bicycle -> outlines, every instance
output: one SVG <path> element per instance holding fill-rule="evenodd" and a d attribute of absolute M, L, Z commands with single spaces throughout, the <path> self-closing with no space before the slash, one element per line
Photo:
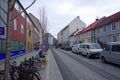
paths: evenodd
<path fill-rule="evenodd" d="M 35 61 L 31 59 L 28 60 L 20 64 L 20 78 L 23 78 L 19 80 L 41 80 L 41 77 L 35 66 L 33 66 L 33 63 L 35 63 L 31 61 Z"/>
<path fill-rule="evenodd" d="M 30 60 L 27 60 L 23 62 L 18 66 L 16 66 L 11 64 L 10 67 L 10 80 L 41 80 L 41 77 L 38 71 L 37 72 L 38 69 L 34 66 L 31 64 L 35 62 L 31 62 L 35 60 L 28 61 Z M 0 80 L 4 80 L 4 72 L 6 71 L 2 70 L 0 72 Z M 13 63 L 15 63 L 14 61 Z"/>

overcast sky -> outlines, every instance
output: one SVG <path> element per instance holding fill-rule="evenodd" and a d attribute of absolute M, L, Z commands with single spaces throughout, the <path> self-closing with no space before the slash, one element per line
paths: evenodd
<path fill-rule="evenodd" d="M 27 10 L 28 13 L 31 13 L 38 18 L 39 18 L 39 10 L 41 7 L 45 7 L 46 11 L 46 15 L 48 19 L 48 32 L 52 34 L 52 35 L 56 37 L 58 32 L 62 29 L 74 19 L 75 17 L 80 16 L 80 19 L 85 23 L 87 24 L 85 25 L 88 25 L 94 21 L 98 17 L 100 18 L 104 16 L 109 16 L 115 13 L 120 11 L 120 0 L 37 0 L 34 5 Z M 18 0 L 24 5 L 22 6 L 26 7 L 34 0 Z"/>

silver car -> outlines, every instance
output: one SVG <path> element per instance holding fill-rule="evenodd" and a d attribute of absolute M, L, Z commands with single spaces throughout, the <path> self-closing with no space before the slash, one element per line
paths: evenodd
<path fill-rule="evenodd" d="M 112 43 L 108 43 L 108 44 L 105 49 L 105 50 L 100 53 L 100 57 L 102 62 L 109 62 L 114 63 L 120 65 L 120 42 L 110 42 Z"/>

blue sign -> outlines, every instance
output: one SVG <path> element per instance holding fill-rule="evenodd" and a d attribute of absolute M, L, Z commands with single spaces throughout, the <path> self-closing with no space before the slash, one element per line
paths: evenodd
<path fill-rule="evenodd" d="M 4 35 L 5 34 L 4 31 L 5 33 L 5 28 L 4 27 L 0 27 L 0 35 Z"/>

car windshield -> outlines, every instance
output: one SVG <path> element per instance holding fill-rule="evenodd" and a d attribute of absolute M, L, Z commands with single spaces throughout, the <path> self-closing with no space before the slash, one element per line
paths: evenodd
<path fill-rule="evenodd" d="M 91 49 L 101 49 L 99 45 L 97 44 L 92 44 L 88 47 Z"/>

